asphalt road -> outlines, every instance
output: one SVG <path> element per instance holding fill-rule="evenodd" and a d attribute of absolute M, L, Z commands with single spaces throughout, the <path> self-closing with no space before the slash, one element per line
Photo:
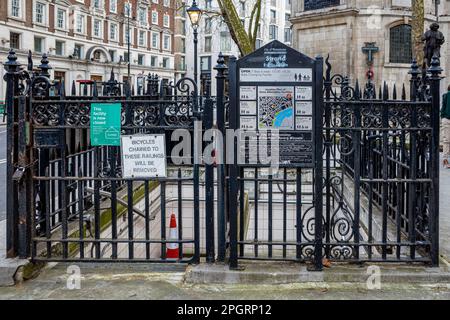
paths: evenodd
<path fill-rule="evenodd" d="M 6 126 L 0 123 L 0 221 L 6 219 Z"/>

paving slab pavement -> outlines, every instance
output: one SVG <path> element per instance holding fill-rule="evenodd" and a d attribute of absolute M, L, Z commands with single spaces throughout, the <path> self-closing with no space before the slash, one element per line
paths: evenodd
<path fill-rule="evenodd" d="M 70 290 L 67 285 L 69 278 L 68 268 L 70 264 L 60 264 L 46 268 L 37 279 L 25 282 L 12 288 L 0 288 L 0 299 L 42 300 L 91 299 L 107 300 L 111 299 L 130 300 L 140 300 L 144 299 L 159 300 L 176 300 L 180 299 L 191 300 L 205 299 L 210 300 L 306 300 L 315 299 L 319 300 L 336 299 L 380 300 L 427 299 L 450 299 L 450 284 L 405 284 L 381 283 L 381 290 L 368 290 L 366 283 L 318 283 L 308 282 L 302 283 L 269 285 L 265 284 L 234 284 L 230 285 L 216 284 L 189 284 L 184 281 L 184 270 L 179 268 L 168 271 L 166 266 L 144 266 L 135 264 L 131 267 L 118 265 L 104 265 L 99 273 L 99 268 L 91 265 L 80 265 L 81 276 L 80 289 Z"/>

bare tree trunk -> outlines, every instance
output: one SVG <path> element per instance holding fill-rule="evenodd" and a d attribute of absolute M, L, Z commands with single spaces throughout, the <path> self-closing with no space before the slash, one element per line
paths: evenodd
<path fill-rule="evenodd" d="M 256 36 L 259 25 L 259 21 L 261 12 L 262 0 L 255 0 L 255 4 L 251 15 L 248 33 L 246 30 L 240 19 L 239 15 L 233 2 L 233 0 L 217 0 L 221 11 L 221 14 L 230 31 L 231 37 L 238 47 L 242 56 L 248 55 L 255 50 Z"/>
<path fill-rule="evenodd" d="M 412 23 L 412 34 L 413 56 L 416 58 L 419 65 L 423 65 L 424 59 L 423 43 L 421 39 L 424 32 L 424 0 L 413 0 L 412 5 L 412 16 L 413 14 Z"/>

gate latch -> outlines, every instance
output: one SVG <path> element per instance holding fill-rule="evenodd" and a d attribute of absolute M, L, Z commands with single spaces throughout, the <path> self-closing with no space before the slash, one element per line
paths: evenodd
<path fill-rule="evenodd" d="M 15 181 L 19 182 L 21 181 L 26 170 L 24 167 L 20 167 L 18 168 L 17 168 L 13 175 L 12 179 Z"/>

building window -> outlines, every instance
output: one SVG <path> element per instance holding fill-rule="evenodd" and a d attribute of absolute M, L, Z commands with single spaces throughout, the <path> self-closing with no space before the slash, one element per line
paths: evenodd
<path fill-rule="evenodd" d="M 245 18 L 246 14 L 246 5 L 245 1 L 241 1 L 240 4 L 240 10 L 241 16 L 244 16 Z"/>
<path fill-rule="evenodd" d="M 405 63 L 409 64 L 412 60 L 412 30 L 411 26 L 406 24 L 402 24 L 394 27 L 390 29 L 390 63 Z"/>
<path fill-rule="evenodd" d="M 170 67 L 170 63 L 169 58 L 163 58 L 163 68 L 168 68 Z"/>
<path fill-rule="evenodd" d="M 152 48 L 159 48 L 159 34 L 157 33 L 152 33 Z"/>
<path fill-rule="evenodd" d="M 163 5 L 167 7 L 170 7 L 170 0 L 164 0 Z"/>
<path fill-rule="evenodd" d="M 85 29 L 85 16 L 80 14 L 78 14 L 76 18 L 76 32 L 79 33 L 83 34 Z"/>
<path fill-rule="evenodd" d="M 139 46 L 145 46 L 145 44 L 146 32 L 144 31 L 139 31 L 139 37 L 138 41 L 139 39 L 138 43 L 139 41 Z"/>
<path fill-rule="evenodd" d="M 211 18 L 207 17 L 209 18 L 205 18 L 205 32 L 206 34 L 210 34 L 212 29 L 212 18 Z"/>
<path fill-rule="evenodd" d="M 269 39 L 272 40 L 277 40 L 278 36 L 277 38 L 278 32 L 278 27 L 274 25 L 270 25 L 269 28 Z"/>
<path fill-rule="evenodd" d="M 185 39 L 182 38 L 181 41 L 181 51 L 182 53 L 186 53 L 186 43 Z"/>
<path fill-rule="evenodd" d="M 261 39 L 257 39 L 256 41 L 255 48 L 258 49 L 262 47 L 263 45 L 263 41 Z"/>
<path fill-rule="evenodd" d="M 79 59 L 83 56 L 83 47 L 84 49 L 83 45 L 77 44 L 75 44 L 74 49 L 73 56 Z"/>
<path fill-rule="evenodd" d="M 200 62 L 201 67 L 201 71 L 204 72 L 210 72 L 211 70 L 211 57 L 209 56 L 204 56 L 206 57 L 201 57 L 201 64 Z"/>
<path fill-rule="evenodd" d="M 124 52 L 124 62 L 129 63 L 130 59 L 128 52 Z"/>
<path fill-rule="evenodd" d="M 139 21 L 141 25 L 146 25 L 147 23 L 147 10 L 144 8 L 139 8 L 139 12 L 138 17 L 139 15 Z"/>
<path fill-rule="evenodd" d="M 22 14 L 21 13 L 21 0 L 11 0 L 11 15 L 14 17 L 20 18 Z"/>
<path fill-rule="evenodd" d="M 110 9 L 109 7 L 110 12 L 116 13 L 117 11 L 117 0 L 110 0 Z"/>
<path fill-rule="evenodd" d="M 163 23 L 164 27 L 165 27 L 169 28 L 170 26 L 170 24 L 169 15 L 165 14 L 163 18 Z"/>
<path fill-rule="evenodd" d="M 125 16 L 127 17 L 131 17 L 132 5 L 131 3 L 127 2 L 124 4 L 124 8 Z"/>
<path fill-rule="evenodd" d="M 207 36 L 206 38 L 205 36 L 204 52 L 211 52 L 211 48 L 212 40 L 211 36 Z"/>
<path fill-rule="evenodd" d="M 13 49 L 20 49 L 20 39 L 21 35 L 18 33 L 11 32 L 10 35 L 10 47 Z"/>
<path fill-rule="evenodd" d="M 111 58 L 111 62 L 116 62 L 117 52 L 114 50 L 109 50 L 109 54 Z"/>
<path fill-rule="evenodd" d="M 64 42 L 60 41 L 56 41 L 55 44 L 55 54 L 59 56 L 63 56 L 64 54 Z"/>
<path fill-rule="evenodd" d="M 152 3 L 158 4 L 159 2 L 159 0 L 152 0 Z"/>
<path fill-rule="evenodd" d="M 158 24 L 158 12 L 156 11 L 152 11 L 152 24 Z"/>
<path fill-rule="evenodd" d="M 35 37 L 34 40 L 34 51 L 37 53 L 43 53 L 43 38 L 37 37 Z"/>
<path fill-rule="evenodd" d="M 157 57 L 155 56 L 151 56 L 151 65 L 152 67 L 156 67 L 157 65 Z"/>
<path fill-rule="evenodd" d="M 170 44 L 171 40 L 170 42 L 171 36 L 169 35 L 164 35 L 163 42 L 163 49 L 166 50 L 170 50 Z"/>
<path fill-rule="evenodd" d="M 94 0 L 93 3 L 93 7 L 96 9 L 101 9 L 101 0 Z"/>
<path fill-rule="evenodd" d="M 110 27 L 110 40 L 117 40 L 117 25 L 115 24 L 111 24 Z"/>
<path fill-rule="evenodd" d="M 129 27 L 127 26 L 125 30 L 125 42 L 126 44 L 131 43 L 132 35 L 132 31 L 131 27 Z"/>
<path fill-rule="evenodd" d="M 205 9 L 211 9 L 212 7 L 212 0 L 205 0 Z"/>
<path fill-rule="evenodd" d="M 45 21 L 45 4 L 40 2 L 36 2 L 35 9 L 35 22 L 41 24 L 43 24 Z"/>
<path fill-rule="evenodd" d="M 305 0 L 304 3 L 304 11 L 320 9 L 333 6 L 337 6 L 340 5 L 340 0 Z"/>
<path fill-rule="evenodd" d="M 284 42 L 290 43 L 292 38 L 292 31 L 290 27 L 284 29 Z"/>
<path fill-rule="evenodd" d="M 183 71 L 186 71 L 186 67 L 185 58 L 183 55 L 180 59 L 180 67 L 179 69 Z"/>
<path fill-rule="evenodd" d="M 224 31 L 220 33 L 220 47 L 222 52 L 227 52 L 231 51 L 231 38 L 229 32 L 226 32 Z"/>
<path fill-rule="evenodd" d="M 139 54 L 138 57 L 138 65 L 142 66 L 143 64 L 144 66 L 145 55 L 141 54 Z"/>
<path fill-rule="evenodd" d="M 65 24 L 66 18 L 66 11 L 62 9 L 58 9 L 57 12 L 57 28 L 62 29 L 66 29 L 66 22 Z"/>
<path fill-rule="evenodd" d="M 94 21 L 94 36 L 97 37 L 101 37 L 101 21 L 96 19 Z"/>
<path fill-rule="evenodd" d="M 276 23 L 276 11 L 274 10 L 270 10 L 270 23 Z"/>

